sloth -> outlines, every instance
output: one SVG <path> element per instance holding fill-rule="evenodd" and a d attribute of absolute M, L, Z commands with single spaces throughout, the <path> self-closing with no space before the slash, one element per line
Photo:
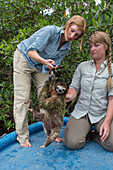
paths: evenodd
<path fill-rule="evenodd" d="M 33 114 L 33 118 L 37 121 L 42 121 L 45 133 L 46 133 L 47 137 L 47 138 L 43 146 L 40 147 L 43 148 L 44 148 L 51 144 L 59 135 L 61 128 L 63 124 L 63 121 L 66 109 L 66 104 L 65 99 L 66 101 L 66 95 L 67 87 L 64 83 L 60 82 L 56 83 L 56 86 L 55 83 L 55 77 L 56 76 L 52 75 L 51 82 L 49 78 L 45 83 L 40 93 L 39 98 L 39 107 L 40 111 L 38 113 L 38 111 L 32 109 L 30 110 Z M 42 113 L 41 111 L 42 109 L 43 111 Z"/>

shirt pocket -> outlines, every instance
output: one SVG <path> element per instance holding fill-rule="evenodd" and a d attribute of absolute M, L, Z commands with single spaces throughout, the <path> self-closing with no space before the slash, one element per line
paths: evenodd
<path fill-rule="evenodd" d="M 90 92 L 93 86 L 94 78 L 94 76 L 90 74 L 86 73 L 87 74 L 83 73 L 82 72 L 81 83 L 81 89 L 85 91 L 86 92 Z"/>

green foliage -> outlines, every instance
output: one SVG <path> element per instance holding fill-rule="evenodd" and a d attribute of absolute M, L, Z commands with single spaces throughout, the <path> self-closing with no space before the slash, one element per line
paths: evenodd
<path fill-rule="evenodd" d="M 1 56 L 0 65 L 0 69 L 1 67 L 0 74 L 0 130 L 2 127 L 7 131 L 5 132 L 10 132 L 14 130 L 13 109 L 13 59 L 14 52 L 18 43 L 31 35 L 37 30 L 47 25 L 52 25 L 63 26 L 70 17 L 76 14 L 81 15 L 86 21 L 87 26 L 85 39 L 83 45 L 83 49 L 81 53 L 79 49 L 80 41 L 76 41 L 71 44 L 71 50 L 68 54 L 63 60 L 61 65 L 57 71 L 57 79 L 65 81 L 69 85 L 71 81 L 73 73 L 80 62 L 87 60 L 90 58 L 89 42 L 89 38 L 92 32 L 97 30 L 106 32 L 110 35 L 112 42 L 113 46 L 113 4 L 112 0 L 108 1 L 109 0 L 101 0 L 101 4 L 96 5 L 94 0 L 92 1 L 88 0 L 76 0 L 78 1 L 70 0 L 71 1 L 65 0 L 50 0 L 52 1 L 46 0 L 22 0 L 24 1 L 18 0 L 0 0 L 0 26 L 1 30 L 0 37 L 0 58 Z M 33 84 L 31 98 L 33 107 L 38 109 L 37 100 L 36 90 Z M 32 123 L 32 117 L 33 116 L 29 115 L 29 123 Z M 47 11 L 53 8 L 53 11 L 50 15 Z M 65 15 L 67 10 L 69 11 L 69 15 Z"/>

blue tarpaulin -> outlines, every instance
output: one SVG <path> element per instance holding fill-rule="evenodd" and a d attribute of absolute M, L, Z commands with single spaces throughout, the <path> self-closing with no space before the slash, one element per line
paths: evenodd
<path fill-rule="evenodd" d="M 113 170 L 113 152 L 110 152 L 106 150 L 100 145 L 94 141 L 92 140 L 87 143 L 82 149 L 76 150 L 72 150 L 68 148 L 64 145 L 63 141 L 60 143 L 54 142 L 44 149 L 40 148 L 44 143 L 46 139 L 46 136 L 43 130 L 43 127 L 41 122 L 39 122 L 29 126 L 30 136 L 30 141 L 32 145 L 32 147 L 24 148 L 22 148 L 16 140 L 16 132 L 13 132 L 7 135 L 0 139 L 0 170 L 36 170 L 61 170 L 59 169 L 66 170 L 88 170 L 92 169 L 97 170 Z M 62 127 L 60 135 L 63 138 L 65 126 L 68 120 L 67 116 L 64 119 L 64 124 Z"/>

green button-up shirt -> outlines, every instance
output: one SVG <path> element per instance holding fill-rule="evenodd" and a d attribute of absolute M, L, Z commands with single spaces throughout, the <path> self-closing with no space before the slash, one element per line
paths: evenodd
<path fill-rule="evenodd" d="M 106 88 L 106 84 L 109 77 L 108 71 L 107 60 L 102 63 L 101 66 L 100 70 L 96 73 L 96 67 L 94 61 L 95 60 L 89 60 L 91 61 L 82 62 L 77 68 L 73 76 L 72 83 L 71 81 L 70 88 L 74 88 L 79 94 L 80 91 L 80 95 L 76 105 L 72 113 L 72 117 L 73 116 L 77 119 L 78 119 L 88 114 L 90 120 L 92 124 L 97 122 L 103 118 L 106 114 L 108 105 L 108 98 L 109 96 L 113 96 L 113 87 L 109 87 L 108 91 Z M 112 65 L 112 71 L 113 69 L 113 63 Z"/>

